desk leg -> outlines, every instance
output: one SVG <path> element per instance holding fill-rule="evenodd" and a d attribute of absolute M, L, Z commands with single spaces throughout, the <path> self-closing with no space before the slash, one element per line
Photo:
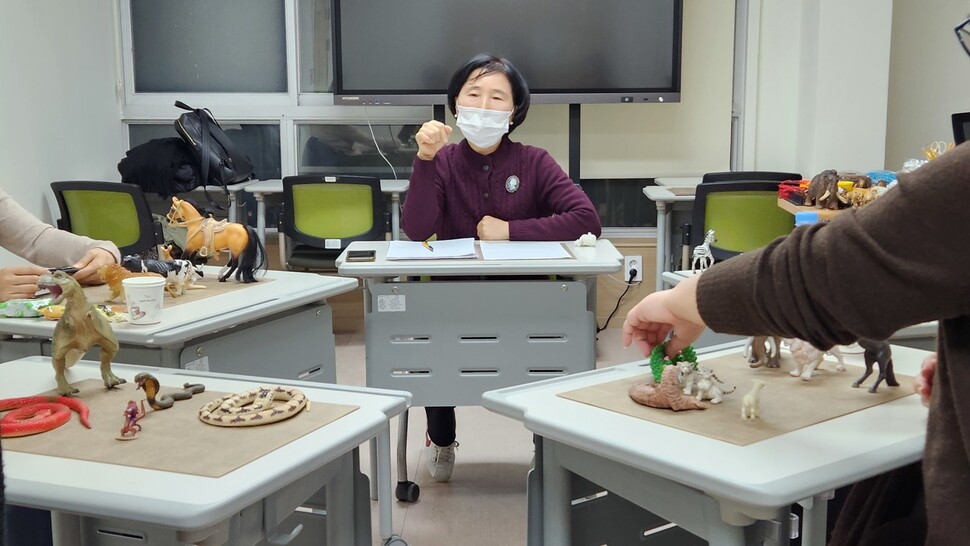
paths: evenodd
<path fill-rule="evenodd" d="M 74 515 L 59 511 L 51 511 L 51 519 L 52 543 L 56 546 L 82 546 L 81 539 L 81 520 L 80 516 Z M 0 537 L 1 543 L 3 537 Z"/>
<path fill-rule="evenodd" d="M 669 261 L 669 250 L 668 246 L 669 232 L 669 220 L 666 210 L 666 203 L 657 200 L 656 204 L 657 212 L 657 237 L 656 246 L 657 250 L 656 263 L 656 280 L 655 287 L 657 291 L 663 290 L 665 285 L 662 276 Z"/>
<path fill-rule="evenodd" d="M 543 481 L 542 474 L 544 467 L 543 462 L 543 452 L 542 437 L 534 435 L 535 452 L 534 457 L 534 467 L 528 472 L 527 485 L 527 511 L 528 515 L 527 528 L 527 546 L 541 546 L 543 538 Z"/>
<path fill-rule="evenodd" d="M 356 519 L 355 509 L 358 504 L 355 499 L 354 482 L 355 476 L 353 459 L 357 454 L 355 450 L 344 455 L 340 465 L 340 469 L 328 482 L 325 489 L 327 544 L 345 544 L 349 545 L 358 543 L 354 536 L 356 528 Z"/>
<path fill-rule="evenodd" d="M 265 205 L 264 195 L 258 192 L 254 192 L 254 196 L 257 202 L 257 235 L 265 247 L 265 232 L 266 228 L 265 213 L 266 206 Z"/>
<path fill-rule="evenodd" d="M 379 531 L 384 544 L 394 544 L 396 537 L 393 532 L 392 515 L 392 497 L 390 451 L 390 427 L 388 422 L 376 439 L 377 447 L 377 469 L 379 526 Z"/>
<path fill-rule="evenodd" d="M 397 192 L 391 192 L 391 228 L 392 240 L 400 240 L 400 194 Z"/>
<path fill-rule="evenodd" d="M 571 543 L 570 513 L 571 503 L 569 472 L 560 464 L 556 455 L 554 445 L 544 445 L 542 452 L 542 482 L 543 486 L 542 503 L 543 508 L 541 521 L 543 539 L 542 546 L 566 545 Z"/>
<path fill-rule="evenodd" d="M 229 191 L 229 198 L 228 221 L 231 223 L 238 223 L 237 216 L 237 212 L 236 193 L 238 193 L 234 191 Z"/>
<path fill-rule="evenodd" d="M 798 502 L 803 509 L 801 544 L 804 546 L 823 546 L 826 541 L 827 507 L 827 503 L 834 495 L 834 491 L 828 491 L 821 494 Z"/>

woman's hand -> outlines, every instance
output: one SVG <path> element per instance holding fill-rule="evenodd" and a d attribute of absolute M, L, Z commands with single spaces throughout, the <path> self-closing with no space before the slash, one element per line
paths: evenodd
<path fill-rule="evenodd" d="M 98 269 L 102 266 L 116 263 L 113 255 L 107 250 L 100 248 L 93 248 L 86 252 L 84 256 L 72 266 L 79 269 L 73 276 L 80 284 L 103 284 L 103 282 L 98 274 Z"/>
<path fill-rule="evenodd" d="M 432 160 L 438 151 L 447 143 L 452 131 L 451 127 L 434 119 L 423 124 L 419 130 L 415 135 L 414 139 L 418 146 L 417 157 L 423 160 Z"/>
<path fill-rule="evenodd" d="M 651 293 L 630 310 L 623 325 L 623 347 L 634 343 L 646 357 L 656 345 L 663 343 L 672 331 L 672 336 L 666 348 L 668 356 L 674 356 L 697 339 L 706 327 L 697 310 L 696 293 L 697 276 L 693 276 L 682 282 L 670 290 Z"/>
<path fill-rule="evenodd" d="M 38 289 L 37 284 L 40 276 L 48 272 L 48 270 L 39 266 L 29 264 L 27 265 L 0 268 L 0 301 L 5 301 L 13 299 L 27 299 L 32 298 Z"/>
<path fill-rule="evenodd" d="M 938 361 L 938 357 L 937 353 L 933 353 L 924 358 L 919 374 L 915 377 L 914 384 L 914 391 L 921 396 L 922 403 L 926 406 L 929 406 L 930 397 L 932 392 L 932 385 Z"/>
<path fill-rule="evenodd" d="M 480 220 L 477 226 L 477 235 L 480 240 L 509 240 L 509 222 L 487 215 Z"/>

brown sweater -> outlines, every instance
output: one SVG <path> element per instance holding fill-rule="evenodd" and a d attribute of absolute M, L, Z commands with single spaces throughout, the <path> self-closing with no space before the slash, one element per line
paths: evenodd
<path fill-rule="evenodd" d="M 962 145 L 911 174 L 901 176 L 897 186 L 867 208 L 841 214 L 829 223 L 796 229 L 789 237 L 775 241 L 760 251 L 748 253 L 711 267 L 698 281 L 698 304 L 702 318 L 714 331 L 738 334 L 773 334 L 802 338 L 823 349 L 862 337 L 885 339 L 901 327 L 939 318 L 938 369 L 934 380 L 924 460 L 924 476 L 928 525 L 928 544 L 965 543 L 970 534 L 970 289 L 970 246 L 964 240 L 970 233 L 970 145 Z"/>

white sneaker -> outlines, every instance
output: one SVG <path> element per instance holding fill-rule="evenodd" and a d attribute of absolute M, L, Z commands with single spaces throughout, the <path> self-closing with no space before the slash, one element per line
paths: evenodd
<path fill-rule="evenodd" d="M 442 447 L 432 443 L 428 461 L 428 468 L 432 478 L 438 482 L 449 482 L 454 468 L 455 460 L 455 450 L 459 445 L 457 441 L 450 445 Z"/>

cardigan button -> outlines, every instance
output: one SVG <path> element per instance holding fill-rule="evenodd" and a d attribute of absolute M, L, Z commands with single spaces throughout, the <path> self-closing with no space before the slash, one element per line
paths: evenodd
<path fill-rule="evenodd" d="M 487 199 L 489 198 L 489 194 L 486 190 L 486 192 L 484 192 L 484 198 Z"/>
<path fill-rule="evenodd" d="M 482 168 L 483 172 L 487 172 L 490 170 L 490 166 L 487 164 L 486 164 L 482 166 Z"/>

